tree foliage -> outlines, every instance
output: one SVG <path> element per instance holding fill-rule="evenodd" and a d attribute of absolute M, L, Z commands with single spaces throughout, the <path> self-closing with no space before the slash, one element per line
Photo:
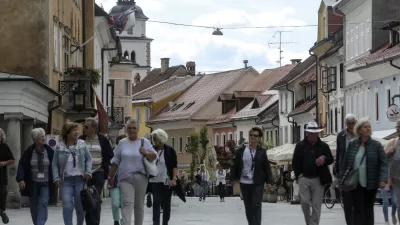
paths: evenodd
<path fill-rule="evenodd" d="M 201 151 L 202 149 L 201 156 L 201 163 L 203 163 L 206 157 L 207 151 L 207 147 L 209 143 L 208 132 L 208 127 L 206 126 L 202 126 L 200 132 L 200 137 Z"/>
<path fill-rule="evenodd" d="M 189 139 L 188 152 L 190 152 L 192 155 L 192 161 L 190 165 L 190 180 L 193 181 L 194 181 L 195 167 L 196 167 L 195 156 L 198 155 L 199 139 L 199 135 L 196 133 L 192 133 L 189 135 Z"/>

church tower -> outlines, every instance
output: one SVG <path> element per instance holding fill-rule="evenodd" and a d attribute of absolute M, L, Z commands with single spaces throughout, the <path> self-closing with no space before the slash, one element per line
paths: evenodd
<path fill-rule="evenodd" d="M 110 12 L 111 15 L 116 14 L 122 13 L 128 10 L 134 6 L 135 8 L 135 13 L 129 15 L 129 18 L 126 24 L 126 29 L 120 35 L 120 39 L 124 58 L 129 60 L 135 64 L 132 73 L 132 83 L 134 84 L 138 81 L 143 80 L 151 69 L 151 43 L 153 39 L 146 37 L 146 23 L 149 18 L 145 16 L 142 9 L 136 4 L 134 0 L 118 0 L 117 5 L 112 8 Z"/>

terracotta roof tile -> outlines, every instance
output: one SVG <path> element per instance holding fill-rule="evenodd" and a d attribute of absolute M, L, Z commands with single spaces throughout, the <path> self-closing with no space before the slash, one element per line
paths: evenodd
<path fill-rule="evenodd" d="M 308 84 L 315 81 L 316 81 L 315 68 L 315 66 L 313 67 L 306 72 L 308 73 L 304 74 L 304 76 L 305 78 L 298 84 L 303 85 Z"/>
<path fill-rule="evenodd" d="M 315 64 L 315 60 L 316 61 L 314 56 L 310 56 L 304 61 L 298 64 L 285 76 L 277 82 L 271 87 L 271 89 L 275 89 L 290 82 L 313 65 Z"/>
<path fill-rule="evenodd" d="M 303 113 L 308 112 L 314 107 L 315 107 L 316 103 L 316 98 L 315 98 L 308 100 L 301 104 L 297 106 L 296 107 L 295 109 L 290 112 L 288 116 L 293 116 L 298 115 Z"/>
<path fill-rule="evenodd" d="M 169 90 L 174 87 L 185 82 L 189 82 L 189 85 L 199 79 L 199 77 L 197 76 L 186 76 L 184 77 L 172 77 L 168 79 L 150 87 L 132 96 L 132 100 L 152 99 L 151 98 L 152 96 L 167 90 Z"/>
<path fill-rule="evenodd" d="M 379 49 L 370 55 L 366 57 L 356 60 L 356 66 L 348 71 L 351 71 L 349 72 L 355 71 L 373 66 L 382 62 L 389 61 L 400 57 L 400 44 L 398 44 L 392 47 L 390 47 L 390 43 L 387 43 Z"/>
<path fill-rule="evenodd" d="M 263 112 L 260 115 L 258 120 L 257 118 L 256 124 L 265 124 L 270 122 L 277 117 L 278 117 L 279 113 L 279 100 L 276 101 L 276 102 L 269 107 Z"/>
<path fill-rule="evenodd" d="M 188 70 L 187 72 L 186 69 L 183 65 L 178 65 L 180 66 L 174 66 L 167 68 L 165 72 L 161 74 L 161 69 L 159 68 L 154 69 L 150 72 L 147 75 L 144 79 L 134 86 L 132 88 L 132 93 L 134 94 L 146 89 L 162 81 L 166 80 L 172 76 L 174 75 L 179 76 L 184 76 L 188 74 Z M 178 74 L 178 69 L 182 67 L 185 68 L 184 73 L 185 74 Z"/>
<path fill-rule="evenodd" d="M 208 121 L 207 124 L 210 125 L 224 123 L 232 121 L 231 117 L 235 114 L 236 110 L 236 107 L 234 107 L 234 108 L 230 110 L 230 111 L 225 114 L 222 114 Z"/>
<path fill-rule="evenodd" d="M 245 91 L 264 91 L 269 89 L 278 81 L 288 74 L 294 67 L 294 65 L 286 65 L 284 66 L 272 69 L 265 69 L 258 77 L 254 79 L 252 83 L 247 86 L 244 90 Z"/>
<path fill-rule="evenodd" d="M 153 122 L 188 119 L 189 118 L 211 100 L 219 95 L 228 88 L 232 86 L 236 81 L 238 79 L 249 71 L 254 69 L 250 67 L 246 69 L 240 69 L 222 72 L 214 74 L 203 75 L 199 80 L 182 94 L 173 101 L 177 105 L 171 109 L 167 106 L 162 110 L 151 118 L 150 123 Z"/>

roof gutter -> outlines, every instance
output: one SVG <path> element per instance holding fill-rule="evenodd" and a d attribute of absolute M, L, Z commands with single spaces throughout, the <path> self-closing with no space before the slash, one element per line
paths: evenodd
<path fill-rule="evenodd" d="M 292 119 L 294 120 L 290 121 L 289 118 L 290 117 L 288 113 L 287 120 L 288 122 L 292 124 L 293 128 L 292 129 L 292 141 L 294 145 L 294 134 L 295 128 L 297 125 L 293 118 Z M 292 105 L 293 109 L 292 110 L 296 109 L 295 108 L 294 97 L 294 91 L 289 89 L 288 86 L 288 85 L 287 83 L 285 87 L 286 89 L 286 90 L 292 93 Z"/>
<path fill-rule="evenodd" d="M 391 66 L 400 70 L 400 67 L 394 64 L 392 59 L 391 61 L 390 59 L 390 64 Z"/>
<path fill-rule="evenodd" d="M 310 49 L 309 52 L 310 56 L 314 56 L 316 60 L 316 64 L 315 62 L 316 68 L 316 72 L 315 70 L 316 76 L 316 82 L 315 80 L 316 86 L 316 121 L 318 125 L 319 123 L 319 110 L 318 112 L 319 106 L 319 101 L 318 103 L 319 98 L 318 79 L 319 81 L 318 76 L 318 68 L 319 64 L 318 60 L 318 56 L 314 54 Z"/>

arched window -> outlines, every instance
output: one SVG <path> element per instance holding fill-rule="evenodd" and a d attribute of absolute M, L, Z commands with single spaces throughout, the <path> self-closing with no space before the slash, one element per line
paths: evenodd
<path fill-rule="evenodd" d="M 131 54 L 131 60 L 134 64 L 136 61 L 136 56 L 135 51 L 132 51 Z"/>
<path fill-rule="evenodd" d="M 124 53 L 124 57 L 125 59 L 129 59 L 129 55 L 128 51 L 125 51 Z"/>

